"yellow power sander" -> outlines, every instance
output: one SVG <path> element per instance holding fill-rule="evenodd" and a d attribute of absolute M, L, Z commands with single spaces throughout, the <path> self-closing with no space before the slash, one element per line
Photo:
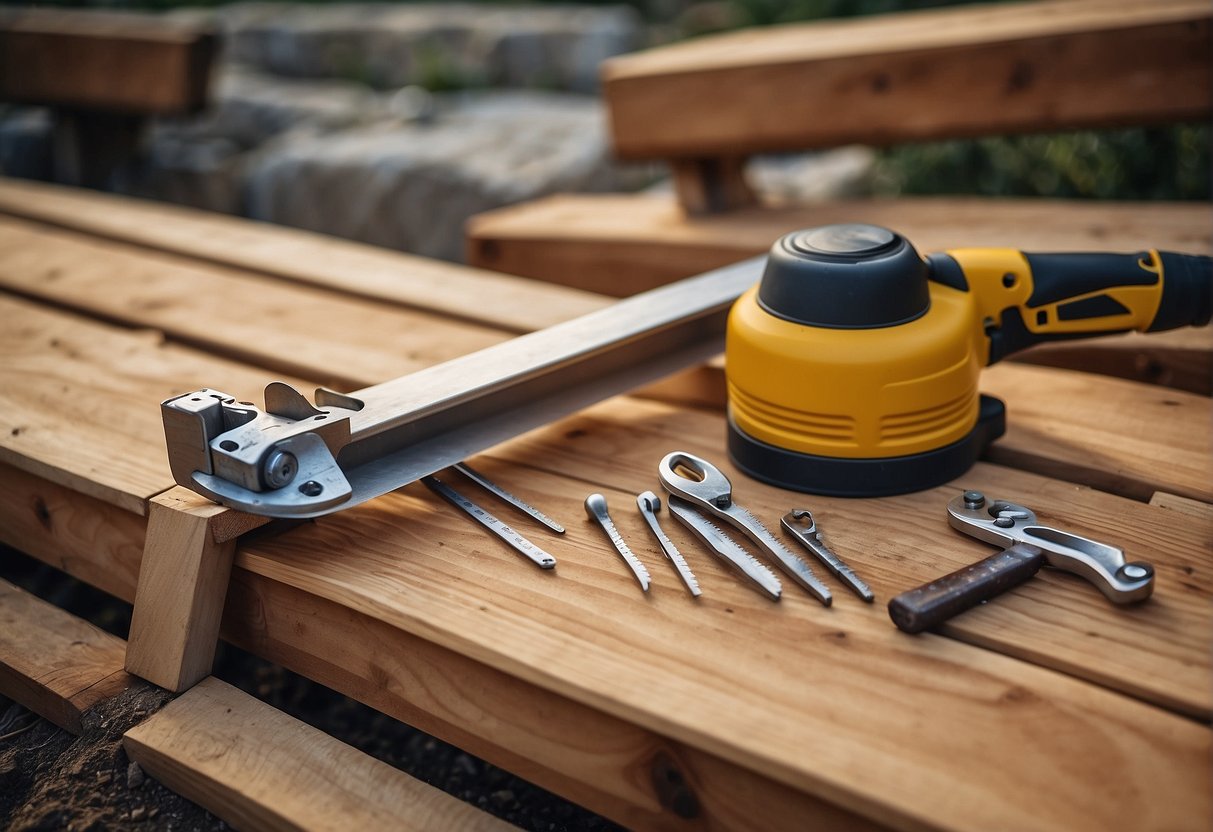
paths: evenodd
<path fill-rule="evenodd" d="M 1209 323 L 1213 293 L 1213 258 L 1165 252 L 1031 254 L 1008 248 L 956 249 L 922 258 L 906 238 L 883 227 L 845 223 L 789 233 L 773 244 L 761 282 L 738 300 L 730 313 L 726 343 L 730 454 L 736 465 L 751 476 L 784 488 L 825 495 L 867 497 L 891 495 L 934 487 L 961 475 L 1005 429 L 1005 407 L 1000 400 L 978 393 L 980 369 L 1039 342 L 1135 331 L 1150 332 Z"/>

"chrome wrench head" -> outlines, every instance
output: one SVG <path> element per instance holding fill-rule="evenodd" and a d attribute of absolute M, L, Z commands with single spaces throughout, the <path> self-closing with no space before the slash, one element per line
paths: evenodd
<path fill-rule="evenodd" d="M 1094 584 L 1111 601 L 1120 604 L 1143 600 L 1151 595 L 1154 587 L 1154 569 L 1148 562 L 1127 562 L 1122 549 L 1047 526 L 1040 525 L 1034 512 L 1026 507 L 1003 500 L 987 500 L 983 493 L 968 491 L 948 502 L 949 523 L 958 530 L 987 542 L 1007 548 L 1020 543 L 1038 548 L 1043 552 L 1049 565 L 1079 575 Z"/>
<path fill-rule="evenodd" d="M 665 456 L 658 465 L 659 477 L 664 487 L 671 493 L 694 502 L 709 503 L 721 509 L 725 509 L 732 505 L 731 484 L 727 477 L 710 463 L 688 452 L 676 451 Z M 694 478 L 688 477 L 679 472 L 680 468 L 692 474 Z"/>

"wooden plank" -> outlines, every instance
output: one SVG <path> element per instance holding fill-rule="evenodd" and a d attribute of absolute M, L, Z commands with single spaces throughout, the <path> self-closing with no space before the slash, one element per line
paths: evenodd
<path fill-rule="evenodd" d="M 4 580 L 0 580 L 0 692 L 70 732 L 80 733 L 82 714 L 95 704 L 121 692 L 131 679 L 123 670 L 124 644 L 122 640 L 36 597 Z"/>
<path fill-rule="evenodd" d="M 216 679 L 210 677 L 125 734 L 122 743 L 129 756 L 161 782 L 241 830 L 328 830 L 386 828 L 405 830 L 502 830 L 514 827 L 404 773 Z"/>
<path fill-rule="evenodd" d="M 702 38 L 607 60 L 601 69 L 615 152 L 623 158 L 655 158 L 733 156 L 773 150 L 831 147 L 852 143 L 880 145 L 970 136 L 1207 119 L 1213 98 L 1208 62 L 1211 10 L 1205 0 L 1057 0 L 1050 2 L 986 5 L 754 29 Z"/>
<path fill-rule="evenodd" d="M 1131 558 L 1151 561 L 1160 567 L 1157 595 L 1149 606 L 1127 611 L 1107 606 L 1093 588 L 1070 576 L 1046 573 L 1029 585 L 952 623 L 950 634 L 1053 667 L 1193 715 L 1213 714 L 1213 693 L 1207 683 L 1213 657 L 1201 655 L 1213 632 L 1213 612 L 1202 599 L 1213 587 L 1208 580 L 1213 563 L 1212 520 L 1175 522 L 1173 515 L 1154 507 L 1073 484 L 983 463 L 947 486 L 915 494 L 877 500 L 856 500 L 796 494 L 762 485 L 739 474 L 727 463 L 719 415 L 622 399 L 610 401 L 563 423 L 496 449 L 492 454 L 517 466 L 563 472 L 593 470 L 596 483 L 635 493 L 656 486 L 656 463 L 667 451 L 682 447 L 720 464 L 746 496 L 743 504 L 773 521 L 797 504 L 813 509 L 828 539 L 883 599 L 984 557 L 990 548 L 947 529 L 944 506 L 958 491 L 973 488 L 1032 506 L 1044 521 L 1125 547 Z M 615 520 L 643 552 L 647 532 L 633 511 L 621 510 Z M 561 500 L 558 486 L 549 486 L 552 493 L 536 501 L 554 514 Z M 1049 600 L 1016 606 L 1020 593 L 1044 592 Z M 1155 663 L 1153 682 L 1128 668 Z M 985 624 L 991 616 L 1013 616 L 1017 626 Z M 658 566 L 659 584 L 666 578 L 677 588 L 672 574 Z M 677 540 L 685 538 L 677 524 L 669 523 Z M 504 481 L 515 468 L 498 468 Z M 697 573 L 716 564 L 694 563 Z M 1060 597 L 1054 590 L 1063 588 L 1075 594 Z M 1134 646 L 1106 649 L 1103 638 L 1110 644 Z M 1076 627 L 1075 620 L 1099 622 Z M 574 496 L 565 511 L 576 510 Z"/>
<path fill-rule="evenodd" d="M 669 195 L 558 195 L 477 215 L 468 224 L 468 261 L 473 265 L 621 297 L 767 252 L 777 238 L 793 230 L 834 223 L 861 221 L 887 226 L 905 234 L 923 254 L 950 248 L 976 246 L 1014 247 L 1029 251 L 1130 250 L 1149 248 L 1213 254 L 1213 235 L 1206 206 L 1196 203 L 1117 203 L 1027 199 L 988 199 L 967 197 L 926 197 L 840 200 L 796 206 L 751 208 L 720 216 L 687 217 Z"/>
<path fill-rule="evenodd" d="M 164 342 L 158 333 L 121 329 L 0 293 L 0 460 L 142 515 L 147 499 L 173 485 L 166 457 L 158 401 L 207 385 L 246 399 L 258 399 L 265 384 L 280 377 Z M 288 377 L 289 382 L 307 388 L 304 382 Z"/>
<path fill-rule="evenodd" d="M 841 598 L 830 611 L 791 589 L 780 604 L 771 604 L 712 566 L 695 546 L 676 536 L 700 572 L 707 594 L 693 604 L 646 544 L 639 517 L 625 509 L 637 489 L 652 484 L 656 453 L 698 436 L 676 411 L 671 426 L 679 433 L 650 439 L 635 419 L 618 430 L 647 460 L 641 477 L 608 463 L 605 444 L 580 461 L 596 474 L 579 488 L 562 475 L 527 477 L 527 487 L 558 519 L 579 508 L 580 492 L 594 487 L 608 495 L 623 533 L 653 568 L 656 588 L 646 597 L 637 591 L 589 522 L 572 524 L 568 538 L 547 543 L 560 562 L 554 575 L 540 575 L 467 523 L 450 527 L 453 517 L 420 490 L 395 494 L 362 513 L 353 512 L 252 545 L 239 556 L 244 568 L 337 602 L 530 682 L 892 826 L 1051 828 L 1184 825 L 1206 815 L 1209 729 L 1165 712 L 1066 676 L 943 637 L 910 638 L 893 629 L 883 608 Z M 942 505 L 956 487 L 929 496 L 932 513 L 896 511 L 897 501 L 870 504 L 858 515 L 836 514 L 833 528 L 854 530 L 868 546 L 879 539 L 878 561 L 900 573 L 903 559 L 934 576 L 943 570 L 934 550 L 954 549 L 970 562 L 989 548 L 948 533 Z M 1207 620 L 1207 595 L 1159 597 L 1155 615 L 1139 614 L 1137 628 L 1110 614 L 1121 630 L 1083 638 L 1107 604 L 1092 588 L 1068 583 L 1074 602 L 1062 631 L 1109 663 L 1117 663 L 1120 638 L 1141 639 L 1143 627 Z M 1109 780 L 1143 784 L 1157 765 L 1168 772 L 1146 789 L 1155 796 L 1147 809 L 1082 764 L 1094 748 L 1105 748 L 1118 770 Z M 745 503 L 768 519 L 787 509 L 787 496 L 744 481 Z M 865 552 L 847 546 L 884 600 L 892 587 Z M 1179 650 L 1190 659 L 1208 651 L 1207 626 Z M 551 466 L 564 462 L 564 424 L 553 435 Z M 1107 745 L 1128 733 L 1151 739 L 1132 748 Z M 1171 779 L 1188 765 L 1201 766 L 1200 775 L 1180 783 Z M 1209 565 L 1207 552 L 1185 548 L 1181 556 Z M 575 449 L 588 450 L 603 437 L 592 432 Z M 626 483 L 623 490 L 603 487 L 606 475 Z M 991 766 L 989 749 L 1013 749 Z M 943 794 L 966 796 L 953 804 Z"/>
<path fill-rule="evenodd" d="M 1002 398 L 1008 405 L 1007 434 L 991 446 L 986 458 L 1012 466 L 1088 485 L 1146 502 L 1158 490 L 1213 503 L 1213 434 L 1209 431 L 1210 399 L 1198 395 L 1093 375 L 1004 363 L 984 371 L 980 383 L 982 391 Z"/>
<path fill-rule="evenodd" d="M 433 312 L 454 319 L 462 319 L 513 332 L 529 332 L 600 308 L 608 301 L 596 295 L 568 288 L 537 285 L 532 281 L 477 270 L 309 232 L 170 205 L 38 183 L 0 178 L 0 209 L 2 213 L 100 237 L 269 276 L 335 290 L 353 296 Z"/>
<path fill-rule="evenodd" d="M 768 828 L 792 829 L 812 819 L 831 829 L 864 830 L 873 826 L 847 812 L 719 758 L 682 745 L 502 673 L 350 609 L 314 597 L 236 567 L 225 610 L 224 637 L 275 663 L 281 664 L 455 744 L 633 828 L 700 828 L 702 822 L 727 828 L 754 828 L 760 818 Z M 0 539 L 125 600 L 134 600 L 147 520 L 0 463 L 0 486 L 11 498 L 0 502 Z M 679 794 L 658 786 L 680 773 L 699 803 L 689 819 L 675 814 L 668 798 Z M 348 649 L 351 644 L 392 644 L 397 648 L 374 655 Z"/>
<path fill-rule="evenodd" d="M 160 329 L 170 338 L 278 372 L 308 376 L 321 383 L 349 390 L 395 377 L 504 340 L 508 333 L 398 308 L 212 266 L 14 219 L 0 220 L 0 287 L 130 325 Z"/>
<path fill-rule="evenodd" d="M 1179 513 L 1202 519 L 1208 519 L 1213 518 L 1213 506 L 1207 503 L 1159 491 L 1155 493 L 1150 500 L 1151 505 L 1159 506 Z"/>
<path fill-rule="evenodd" d="M 270 522 L 268 518 L 235 512 L 178 486 L 152 499 L 148 514 L 148 525 L 126 655 L 126 670 L 172 691 L 184 691 L 210 674 L 238 535 Z"/>
<path fill-rule="evenodd" d="M 216 45 L 214 34 L 206 27 L 180 19 L 127 13 L 10 8 L 0 13 L 0 99 L 26 103 L 60 105 L 137 114 L 179 114 L 197 111 L 206 105 L 210 66 Z"/>
<path fill-rule="evenodd" d="M 364 572 L 356 562 L 350 567 L 366 577 L 358 586 L 332 589 L 343 599 L 338 603 L 290 587 L 299 581 L 284 582 L 261 575 L 263 558 L 273 555 L 265 550 L 237 569 L 228 609 L 227 634 L 255 652 L 320 680 L 461 745 L 634 827 L 640 819 L 675 821 L 668 813 L 661 815 L 660 804 L 640 772 L 651 770 L 660 754 L 670 754 L 700 800 L 701 813 L 695 822 L 732 817 L 729 828 L 753 825 L 756 818 L 763 818 L 765 828 L 800 828 L 813 815 L 796 813 L 777 783 L 748 767 L 739 769 L 736 754 L 727 755 L 728 761 L 673 740 L 646 741 L 647 730 L 603 711 L 551 693 L 546 684 L 537 686 L 463 657 L 467 649 L 451 651 L 393 627 L 380 612 L 358 612 L 363 603 L 351 603 L 350 595 L 360 595 L 369 583 L 377 584 L 377 602 L 404 606 L 419 600 L 418 618 L 427 618 L 432 602 L 423 599 L 436 592 L 445 608 L 452 596 L 462 598 L 470 610 L 462 613 L 470 628 L 490 630 L 522 625 L 510 611 L 518 603 L 516 586 L 531 583 L 527 571 L 510 551 L 502 549 L 438 505 L 416 511 L 428 498 L 404 494 L 392 496 L 373 517 L 363 518 L 377 533 L 360 538 L 377 551 L 376 566 L 391 562 L 386 571 Z M 847 668 L 884 668 L 872 653 L 871 636 L 854 631 L 853 623 L 866 615 L 882 622 L 898 647 L 929 641 L 931 671 L 925 678 L 919 673 L 878 684 L 867 695 L 896 691 L 892 698 L 883 698 L 876 713 L 888 713 L 889 719 L 949 720 L 945 734 L 957 734 L 939 754 L 955 753 L 957 744 L 966 749 L 965 760 L 980 755 L 985 776 L 998 781 L 996 805 L 1015 801 L 1018 780 L 991 771 L 1002 765 L 1002 754 L 994 767 L 989 755 L 991 748 L 1001 748 L 999 731 L 1009 731 L 1016 737 L 1008 747 L 1020 749 L 1049 773 L 1060 773 L 1063 780 L 1035 786 L 1046 799 L 1043 806 L 1025 796 L 1019 801 L 1035 813 L 1068 812 L 1055 804 L 1074 797 L 1080 801 L 1069 816 L 1067 828 L 1102 828 L 1103 814 L 1084 815 L 1088 808 L 1081 794 L 1069 795 L 1070 781 L 1080 771 L 1106 785 L 1128 776 L 1143 786 L 1142 790 L 1119 790 L 1118 804 L 1137 828 L 1167 827 L 1168 819 L 1155 814 L 1160 803 L 1179 798 L 1185 805 L 1171 808 L 1188 819 L 1207 816 L 1207 808 L 1191 803 L 1207 791 L 1202 784 L 1188 781 L 1188 765 L 1207 766 L 1207 750 L 1193 761 L 1177 750 L 1186 744 L 1183 735 L 1201 744 L 1203 728 L 1193 723 L 1158 722 L 1158 711 L 1123 700 L 1114 700 L 1129 712 L 1110 722 L 1106 713 L 1086 700 L 1073 712 L 1039 693 L 1036 675 L 1015 668 L 1005 678 L 984 665 L 975 668 L 981 681 L 953 677 L 953 662 L 968 667 L 970 658 L 940 654 L 949 640 L 929 636 L 918 640 L 896 634 L 881 611 L 854 603 L 825 612 L 802 597 L 792 618 L 776 618 L 782 637 L 757 639 L 752 607 L 768 613 L 784 612 L 738 585 L 680 535 L 676 526 L 673 533 L 708 588 L 712 611 L 706 617 L 729 616 L 729 627 L 695 625 L 705 629 L 698 639 L 725 640 L 732 650 L 755 653 L 754 643 L 763 645 L 759 656 L 752 657 L 767 674 L 777 667 L 790 696 L 797 697 L 795 717 L 780 721 L 780 730 L 790 730 L 800 737 L 813 735 L 799 747 L 799 754 L 810 758 L 822 754 L 819 722 L 829 716 L 862 729 L 865 720 L 839 715 L 834 701 L 818 716 L 821 698 L 840 697 L 845 703 L 853 694 L 849 687 L 839 688 L 837 661 Z M 652 599 L 643 603 L 647 610 L 615 610 L 604 620 L 586 619 L 583 605 L 573 619 L 579 623 L 572 631 L 581 633 L 593 620 L 595 630 L 623 627 L 615 641 L 639 627 L 645 634 L 636 671 L 644 678 L 636 695 L 655 710 L 665 710 L 661 702 L 676 702 L 678 712 L 688 697 L 664 698 L 660 684 L 654 687 L 650 674 L 662 675 L 665 664 L 653 651 L 675 650 L 680 642 L 669 639 L 669 618 L 702 615 L 684 599 L 673 575 L 655 566 L 656 585 Z M 592 585 L 573 590 L 574 594 L 591 593 L 592 609 L 602 612 L 619 604 L 630 606 L 631 590 L 603 547 L 592 543 L 594 530 L 582 526 L 569 526 L 577 538 L 566 550 L 553 547 L 562 558 L 554 584 L 537 589 L 544 600 L 530 609 L 559 618 L 565 608 L 567 581 Z M 947 538 L 925 527 L 914 533 L 931 539 L 912 553 L 865 545 L 873 537 L 868 528 L 854 528 L 861 544 L 833 541 L 865 577 L 875 580 L 874 564 L 882 559 L 894 567 L 909 566 L 921 573 L 937 574 L 949 566 L 934 559 L 942 548 L 948 548 Z M 1146 547 L 1156 545 L 1151 526 L 1107 503 L 1108 496 L 1075 490 L 1083 502 L 1093 497 L 1099 518 L 1115 513 Z M 1066 764 L 1066 756 L 1051 758 L 1051 741 L 1082 748 L 1093 742 L 1109 756 L 1111 768 Z M 527 635 L 546 656 L 544 675 L 566 676 L 570 649 L 553 649 L 547 642 L 554 632 L 538 624 Z M 1176 593 L 1154 610 L 1154 615 L 1139 617 L 1127 630 L 1165 618 L 1186 628 L 1187 640 L 1208 636 L 1209 626 L 1173 619 L 1175 603 L 1183 607 L 1182 594 Z M 1075 583 L 1047 575 L 999 600 L 998 606 L 1016 608 L 1023 602 L 1025 591 L 1038 587 L 1053 597 L 1040 608 L 1046 611 L 1055 607 L 1058 587 Z M 560 492 L 570 511 L 579 498 L 567 479 L 554 478 L 548 485 L 529 484 L 547 509 Z M 612 449 L 629 448 L 626 436 L 634 426 L 620 425 L 614 430 L 625 442 L 587 432 L 585 422 L 562 426 L 562 433 L 580 431 L 602 446 L 601 455 Z M 1172 780 L 1162 792 L 1154 791 L 1149 779 L 1139 780 L 1136 772 L 1121 770 L 1127 764 L 1182 774 L 1183 784 Z M 904 752 L 897 735 L 885 736 L 883 719 L 856 749 L 873 745 L 872 754 L 888 743 L 892 759 Z M 298 559 L 299 546 L 290 538 L 308 530 L 300 530 L 281 540 L 283 553 L 276 570 L 312 571 Z M 1161 759 L 1151 752 L 1141 759 L 1138 749 L 1115 749 L 1109 745 L 1124 737 L 1149 737 L 1160 746 Z M 988 795 L 967 795 L 973 772 L 966 777 L 943 786 L 951 794 L 961 787 L 967 799 L 948 811 L 969 812 Z M 930 718 L 923 714 L 911 715 L 904 706 L 905 695 L 934 699 Z M 686 661 L 711 662 L 697 651 L 699 640 L 691 640 L 673 664 L 681 672 Z M 617 511 L 629 540 L 644 541 L 637 520 L 628 513 Z M 1102 602 L 1089 587 L 1080 587 L 1088 593 L 1081 601 L 1074 595 L 1075 611 L 1081 602 L 1085 614 L 1097 613 Z M 1057 627 L 1047 620 L 1037 623 L 1041 629 L 1082 642 L 1080 628 Z M 724 707 L 710 685 L 689 699 L 706 701 L 705 707 Z M 437 561 L 456 565 L 460 574 L 456 581 L 433 571 Z M 1086 644 L 1085 651 L 1114 661 L 1119 651 Z M 1046 716 L 1067 724 L 1051 738 L 1046 725 L 1036 724 Z M 1037 489 L 1042 481 L 1029 475 L 1014 475 L 1023 481 L 1014 486 L 1027 490 Z M 711 666 L 713 676 L 725 675 L 720 684 L 731 682 L 728 663 Z M 971 713 L 974 707 L 989 712 L 999 730 L 990 735 L 990 722 Z M 1168 540 L 1160 549 L 1173 555 L 1186 547 Z M 1195 607 L 1208 616 L 1207 586 Z M 832 508 L 823 510 L 832 522 L 830 528 L 843 532 Z M 1134 795 L 1150 794 L 1128 810 L 1123 802 Z M 985 550 L 981 544 L 964 538 L 963 548 Z M 912 824 L 915 828 L 939 828 L 941 824 L 924 821 Z M 1162 511 L 1119 501 L 1137 512 Z M 399 644 L 400 650 L 383 651 L 370 645 Z M 1152 636 L 1134 635 L 1126 642 L 1154 641 Z M 1208 563 L 1200 562 L 1195 570 L 1198 575 L 1208 575 Z M 637 549 L 646 560 L 659 556 L 641 546 Z M 610 495 L 617 506 L 626 495 L 613 491 Z M 1186 821 L 1173 819 L 1173 828 L 1190 828 Z M 747 497 L 762 486 L 746 483 Z M 791 651 L 797 657 L 780 662 L 778 657 Z M 1121 638 L 1111 632 L 1108 641 L 1121 645 Z M 753 661 L 736 673 L 754 672 Z M 403 538 L 412 541 L 407 551 L 398 545 Z M 1208 548 L 1196 548 L 1197 553 L 1207 561 Z M 642 621 L 626 624 L 633 614 L 644 616 Z M 898 587 L 905 587 L 908 576 L 898 575 Z M 412 574 L 404 577 L 395 570 L 402 565 Z M 1160 576 L 1160 589 L 1175 584 Z M 433 535 L 433 524 L 444 527 L 443 534 Z M 999 815 L 1000 824 L 1009 824 L 1011 815 Z M 482 627 L 485 616 L 492 618 L 493 627 Z M 625 472 L 631 489 L 636 475 Z M 311 561 L 313 546 L 306 545 L 307 560 Z M 845 608 L 850 613 L 841 619 L 834 616 Z M 496 476 L 495 466 L 479 462 Z M 357 550 L 349 554 L 359 560 L 364 556 Z M 1024 748 L 1024 730 L 1032 735 Z M 475 585 L 473 597 L 466 597 L 468 588 Z M 1007 485 L 998 471 L 994 480 Z M 434 626 L 444 627 L 445 614 Z M 689 611 L 677 606 L 679 601 L 691 607 Z M 907 678 L 917 680 L 908 689 Z M 938 759 L 930 767 L 933 772 L 939 765 Z M 875 774 L 861 779 L 871 783 Z M 1091 507 L 1078 507 L 1084 515 Z M 616 649 L 630 651 L 625 643 Z M 740 780 L 734 774 L 748 771 Z M 402 591 L 410 597 L 395 597 Z M 435 540 L 447 545 L 434 547 Z"/>

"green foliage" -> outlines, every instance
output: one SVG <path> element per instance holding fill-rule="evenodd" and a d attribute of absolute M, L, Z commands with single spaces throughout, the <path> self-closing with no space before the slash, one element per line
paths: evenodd
<path fill-rule="evenodd" d="M 999 196 L 1047 196 L 1063 198 L 1135 199 L 1209 199 L 1211 193 L 1210 128 L 1203 125 L 1181 125 L 1168 127 L 988 138 L 902 146 L 882 152 L 874 181 L 878 192 L 889 195 L 947 193 Z"/>

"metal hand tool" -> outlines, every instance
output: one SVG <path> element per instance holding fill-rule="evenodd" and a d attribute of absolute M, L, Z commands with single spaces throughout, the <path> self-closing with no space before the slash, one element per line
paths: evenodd
<path fill-rule="evenodd" d="M 558 534 L 565 534 L 565 528 L 537 509 L 499 486 L 465 463 L 457 463 L 452 468 L 508 504 L 543 524 Z"/>
<path fill-rule="evenodd" d="M 728 307 L 761 274 L 762 260 L 754 259 L 633 296 L 595 312 L 348 395 L 322 389 L 316 392 L 314 405 L 290 386 L 277 381 L 266 387 L 264 411 L 213 389 L 202 389 L 166 400 L 161 406 L 171 471 L 176 482 L 218 502 L 246 512 L 274 517 L 315 517 L 352 507 L 468 458 L 493 445 L 581 409 L 593 403 L 703 361 L 721 351 Z"/>
<path fill-rule="evenodd" d="M 1044 564 L 1077 574 L 1094 584 L 1111 601 L 1120 605 L 1143 600 L 1152 594 L 1155 574 L 1152 565 L 1142 562 L 1127 563 L 1122 549 L 1037 523 L 1036 514 L 1024 506 L 1001 500 L 988 501 L 982 492 L 969 491 L 951 500 L 947 507 L 950 524 L 959 531 L 1008 549 L 890 600 L 889 613 L 897 627 L 912 634 L 930 628 L 1031 578 Z"/>
<path fill-rule="evenodd" d="M 598 522 L 617 551 L 631 570 L 643 591 L 648 592 L 651 580 L 649 573 L 644 565 L 627 546 L 618 530 L 609 515 L 606 498 L 600 493 L 592 493 L 585 499 L 585 506 L 588 516 Z"/>
<path fill-rule="evenodd" d="M 694 504 L 675 496 L 670 496 L 668 501 L 670 513 L 712 552 L 747 579 L 772 600 L 780 600 L 782 587 L 775 574 L 763 564 L 742 548 L 694 508 Z"/>
<path fill-rule="evenodd" d="M 660 510 L 661 504 L 660 498 L 651 491 L 646 491 L 637 496 L 637 503 L 642 515 L 648 524 L 664 553 L 674 566 L 679 576 L 691 594 L 696 598 L 702 594 L 696 578 L 682 555 L 662 529 L 655 513 Z"/>
<path fill-rule="evenodd" d="M 867 584 L 856 575 L 851 568 L 834 553 L 824 542 L 810 511 L 802 509 L 794 509 L 781 517 L 781 525 L 790 534 L 801 543 L 837 577 L 856 593 L 863 600 L 870 603 L 874 600 L 874 594 Z"/>
<path fill-rule="evenodd" d="M 833 602 L 830 590 L 820 581 L 806 563 L 790 551 L 751 513 L 732 501 L 730 482 L 722 472 L 705 460 L 686 452 L 672 452 L 659 462 L 659 477 L 665 489 L 733 525 L 777 561 L 782 568 L 798 583 L 827 607 Z M 678 473 L 679 468 L 685 469 L 696 478 L 692 479 Z"/>
<path fill-rule="evenodd" d="M 553 569 L 556 565 L 556 559 L 503 522 L 433 476 L 421 478 L 424 485 L 448 502 L 462 510 L 495 535 L 543 569 Z"/>

